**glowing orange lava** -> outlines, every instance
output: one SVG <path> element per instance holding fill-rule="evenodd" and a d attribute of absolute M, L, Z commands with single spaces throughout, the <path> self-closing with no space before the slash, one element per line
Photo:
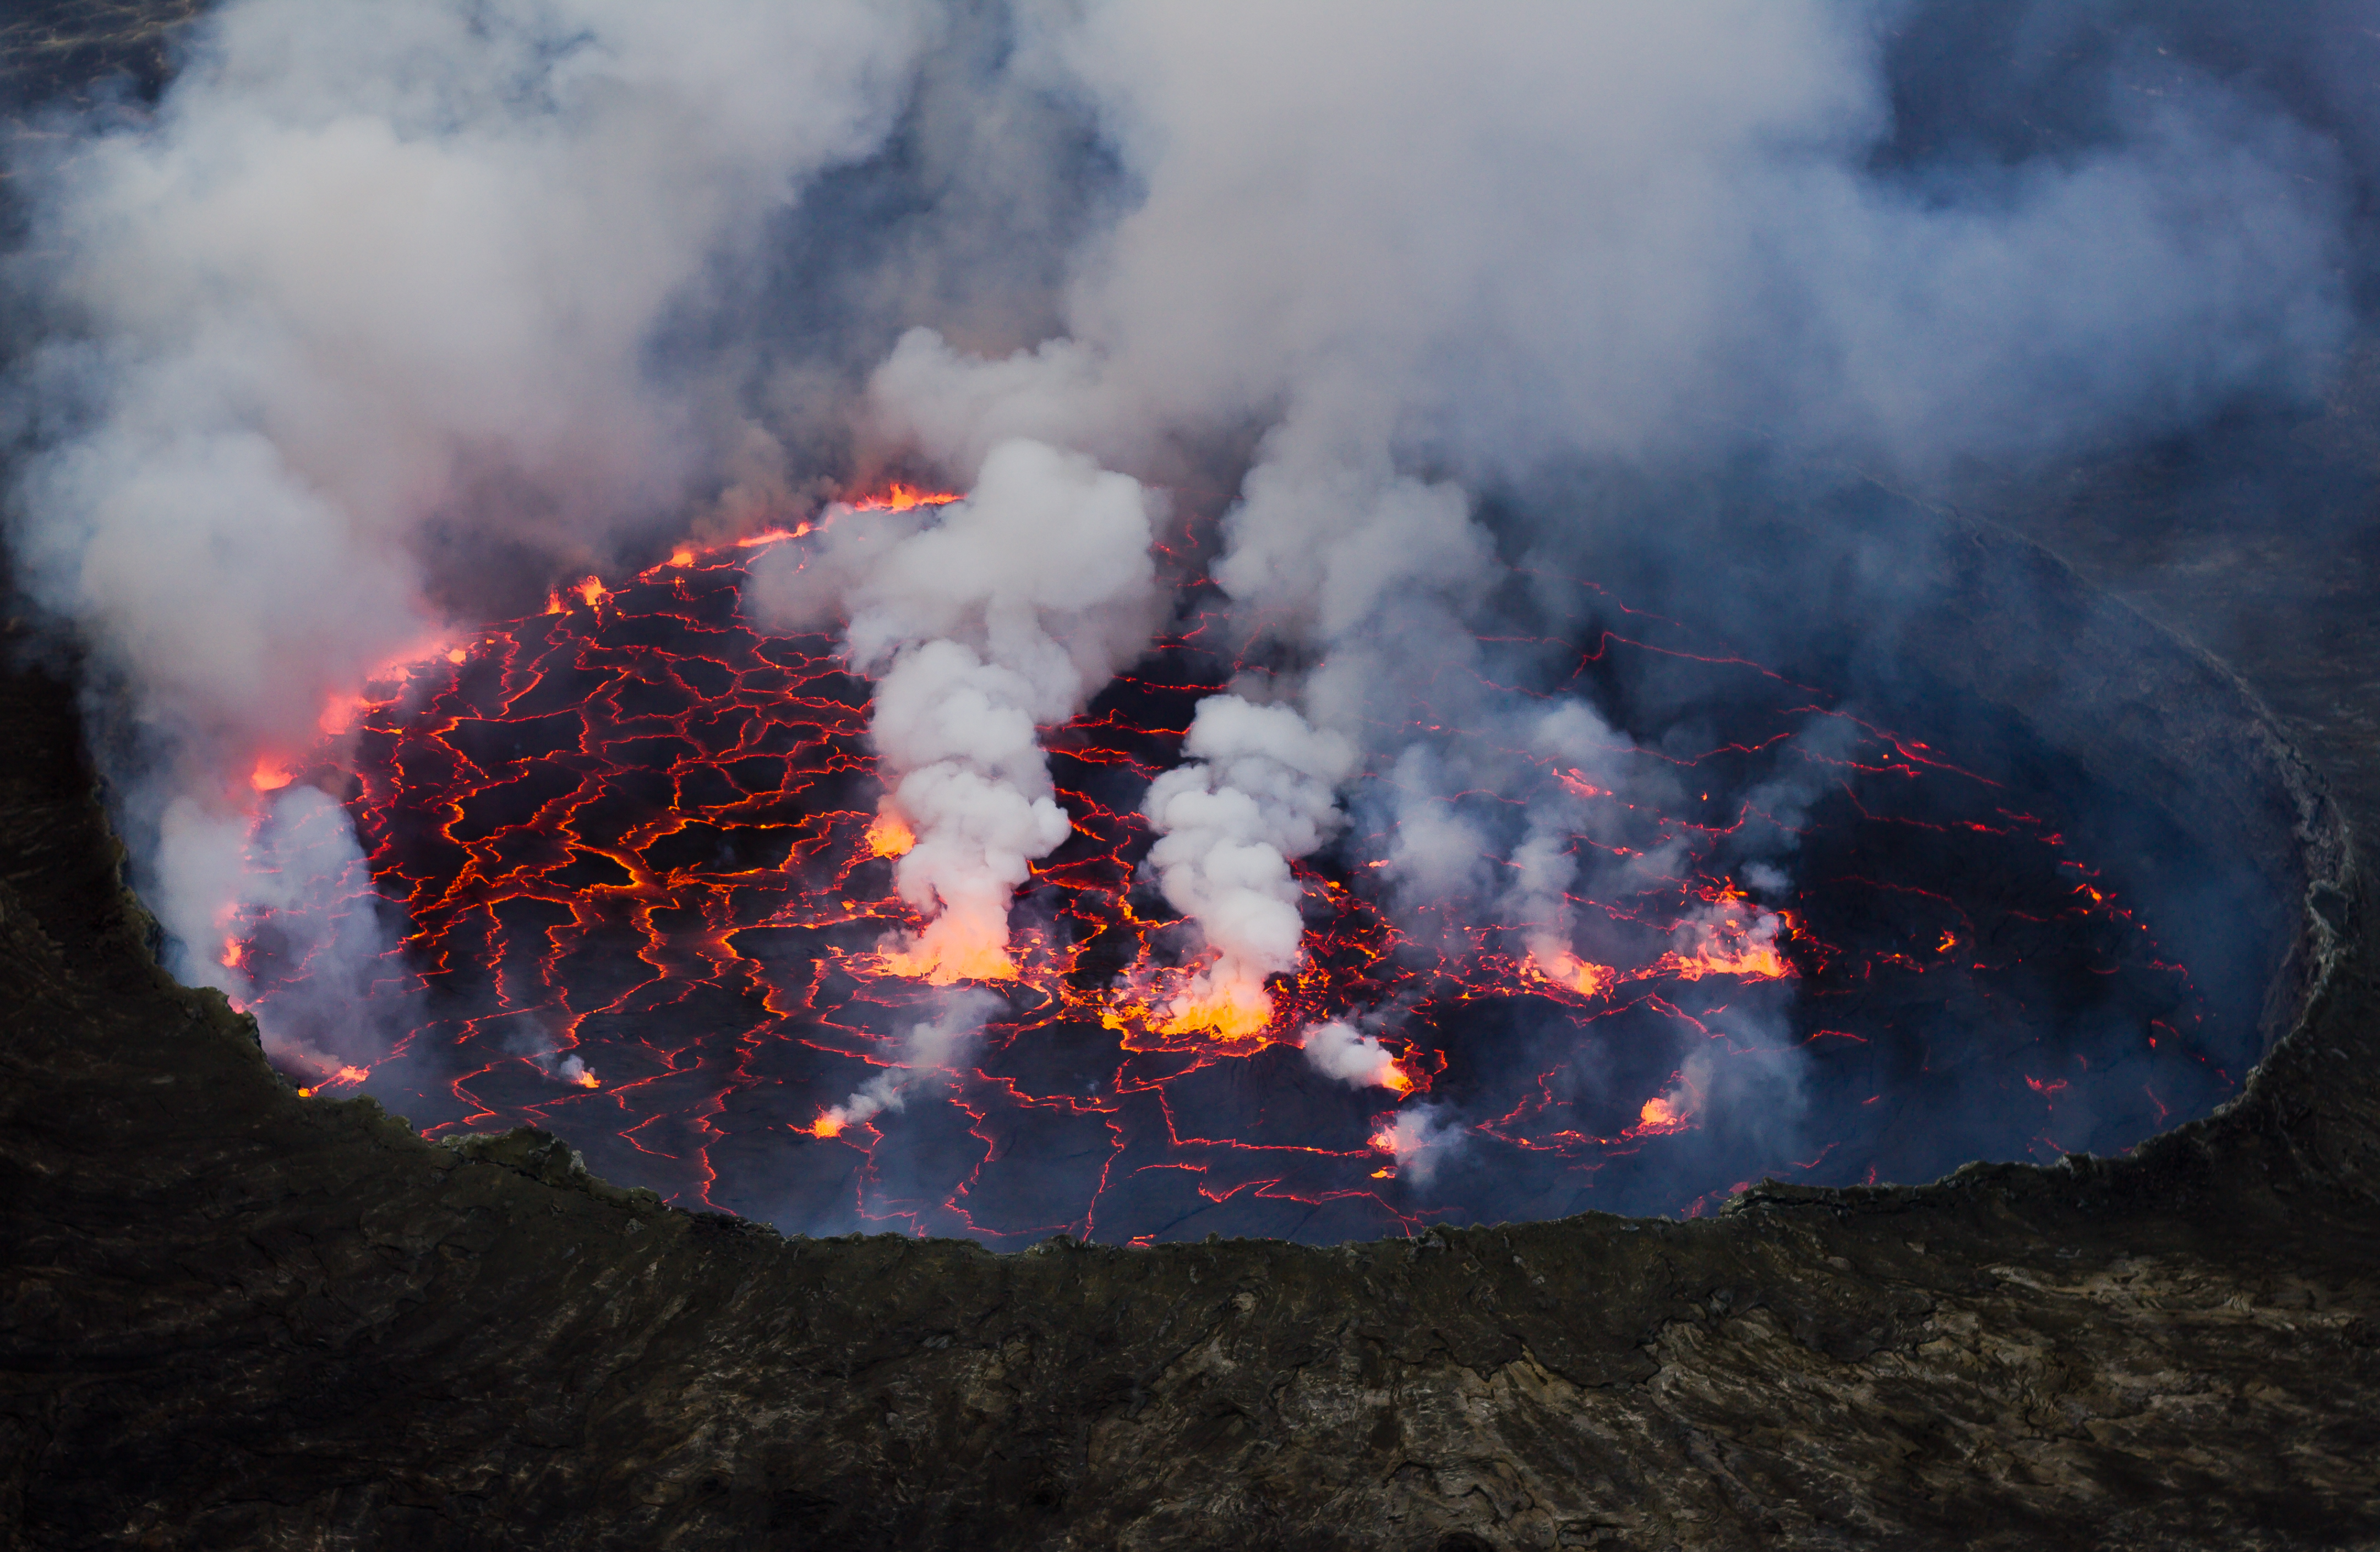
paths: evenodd
<path fill-rule="evenodd" d="M 1608 992 L 1615 983 L 1617 972 L 1610 966 L 1590 963 L 1566 952 L 1550 952 L 1542 958 L 1533 950 L 1524 963 L 1528 973 L 1591 998 Z"/>
<path fill-rule="evenodd" d="M 1688 1105 L 1692 1092 L 1682 1085 L 1670 1091 L 1645 1100 L 1641 1108 L 1638 1122 L 1622 1134 L 1631 1139 L 1671 1134 L 1688 1130 L 1694 1122 Z"/>
<path fill-rule="evenodd" d="M 868 496 L 848 503 L 856 511 L 906 511 L 917 507 L 946 504 L 962 499 L 960 493 L 930 491 L 895 481 L 881 494 Z"/>
<path fill-rule="evenodd" d="M 774 1216 L 796 1181 L 801 1222 L 996 1238 L 1230 1231 L 1355 1238 L 1502 1207 L 1440 1194 L 1449 1179 L 1530 1178 L 1536 1202 L 1672 1211 L 1682 1200 L 1619 1197 L 1611 1182 L 1715 1154 L 1739 1086 L 1692 1087 L 1681 1075 L 1734 1061 L 1836 1061 L 1875 1095 L 1860 1008 L 1942 1000 L 1907 976 L 1972 982 L 2008 941 L 2034 955 L 2070 928 L 2102 962 L 2182 985 L 2105 891 L 2053 873 L 2012 929 L 2000 895 L 1952 895 L 1908 844 L 2057 850 L 2056 831 L 1996 794 L 1949 800 L 2003 828 L 1992 836 L 1895 813 L 1867 831 L 1861 799 L 1888 803 L 1935 769 L 1848 718 L 1808 758 L 1831 803 L 1809 831 L 1846 867 L 1898 874 L 1824 887 L 1888 891 L 1902 913 L 1824 913 L 1783 887 L 1735 888 L 1725 824 L 1662 811 L 1615 766 L 1588 777 L 1529 747 L 1501 751 L 1536 789 L 1573 806 L 1578 883 L 1524 921 L 1472 920 L 1440 938 L 1415 932 L 1375 885 L 1381 837 L 1354 835 L 1292 866 L 1305 896 L 1296 968 L 1270 976 L 1202 953 L 1146 880 L 1148 782 L 1177 763 L 1194 706 L 1245 671 L 1221 617 L 1190 621 L 1078 719 L 1039 732 L 1073 832 L 1015 891 L 923 907 L 899 888 L 917 827 L 888 802 L 868 739 L 871 689 L 829 637 L 761 635 L 741 611 L 752 552 L 862 513 L 905 512 L 957 498 L 901 485 L 741 539 L 686 544 L 615 589 L 591 577 L 553 593 L 549 614 L 489 626 L 348 703 L 353 723 L 303 762 L 260 758 L 251 786 L 346 792 L 378 896 L 338 904 L 402 924 L 403 950 L 374 963 L 370 993 L 395 1012 L 397 1053 L 310 1084 L 309 1094 L 364 1081 L 433 1133 L 535 1123 L 563 1134 L 601 1170 L 690 1205 Z M 1700 770 L 1676 792 L 1722 800 L 1767 778 L 1780 741 L 1829 712 L 1796 687 L 1706 756 L 1635 758 Z M 261 908 L 232 921 L 223 954 L 266 1013 L 310 968 Z M 998 985 L 988 1023 L 923 1061 L 905 1043 L 967 982 Z M 932 1072 L 882 1112 L 852 1097 L 896 1068 Z M 1694 1190 L 1797 1163 L 1782 1155 L 1730 1158 Z M 2030 1055 L 2041 1081 L 2014 1090 L 2040 1106 L 2066 1078 Z M 1843 920 L 1889 922 L 1890 940 L 1837 939 Z M 1386 771 L 1361 771 L 1344 805 L 1354 815 Z M 559 1046 L 599 1062 L 605 1079 L 552 1057 Z M 1300 1043 L 1330 1022 L 1346 1026 L 1335 1047 Z M 2160 1029 L 2189 1025 L 2177 994 Z M 791 1148 L 795 1134 L 849 1146 Z"/>
<path fill-rule="evenodd" d="M 1782 979 L 1796 974 L 1780 951 L 1779 940 L 1792 937 L 1797 929 L 1791 913 L 1755 907 L 1742 891 L 1730 887 L 1708 895 L 1708 911 L 1682 928 L 1682 934 L 1702 940 L 1691 952 L 1674 950 L 1662 957 L 1660 967 L 1666 973 L 1692 981 L 1709 976 L 1730 976 L 1752 979 Z"/>
<path fill-rule="evenodd" d="M 812 531 L 812 525 L 806 521 L 789 528 L 772 527 L 742 537 L 734 541 L 734 548 L 746 550 L 760 548 L 795 539 L 805 537 Z"/>
<path fill-rule="evenodd" d="M 1690 955 L 1673 954 L 1666 958 L 1662 967 L 1669 973 L 1691 981 L 1707 976 L 1732 976 L 1754 979 L 1774 979 L 1790 977 L 1795 973 L 1773 943 L 1749 942 L 1739 945 L 1714 945 Z"/>
<path fill-rule="evenodd" d="M 1162 1001 L 1153 1022 L 1158 1032 L 1171 1036 L 1208 1035 L 1226 1042 L 1245 1042 L 1261 1037 L 1274 1024 L 1275 1007 L 1258 977 L 1218 965 L 1188 977 L 1174 993 Z"/>
<path fill-rule="evenodd" d="M 1577 795 L 1585 797 L 1610 796 L 1609 790 L 1596 785 L 1586 781 L 1574 770 L 1560 770 L 1555 772 L 1556 779 L 1566 789 Z"/>
<path fill-rule="evenodd" d="M 332 1086 L 359 1085 L 370 1077 L 370 1072 L 366 1068 L 350 1064 L 343 1066 L 316 1085 L 301 1087 L 297 1091 L 301 1097 L 312 1097 Z"/>
<path fill-rule="evenodd" d="M 885 806 L 863 832 L 869 855 L 881 858 L 898 857 L 910 851 L 916 843 L 914 830 L 897 811 Z"/>
<path fill-rule="evenodd" d="M 329 697 L 317 722 L 318 729 L 325 735 L 337 736 L 351 731 L 375 703 L 365 696 L 347 694 Z"/>
<path fill-rule="evenodd" d="M 1018 970 L 1009 952 L 1005 917 L 995 920 L 958 907 L 949 907 L 906 941 L 883 951 L 876 964 L 881 973 L 944 988 L 964 981 L 1006 981 L 1017 978 Z"/>

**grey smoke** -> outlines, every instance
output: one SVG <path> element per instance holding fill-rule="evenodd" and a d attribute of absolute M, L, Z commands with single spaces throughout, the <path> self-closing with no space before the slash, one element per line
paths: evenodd
<path fill-rule="evenodd" d="M 1342 1020 L 1331 1020 L 1307 1027 L 1298 1041 L 1309 1065 L 1327 1075 L 1354 1087 L 1403 1087 L 1404 1080 L 1392 1057 L 1377 1037 Z"/>
<path fill-rule="evenodd" d="M 1198 726 L 1263 722 L 1248 747 L 1199 745 L 1150 794 L 1159 885 L 1223 964 L 1287 968 L 1297 900 L 1286 863 L 1340 829 L 1350 769 L 1394 775 L 1386 861 L 1402 908 L 1462 921 L 1500 897 L 1564 953 L 1584 878 L 1525 707 L 1474 673 L 1515 556 L 1482 501 L 1556 467 L 1693 470 L 1754 453 L 1840 459 L 1922 487 L 1978 458 L 2034 464 L 2100 437 L 2181 430 L 2240 400 L 2316 392 L 2354 323 L 2346 244 L 2371 143 L 2301 115 L 2123 7 L 2010 6 L 2039 36 L 2082 16 L 2109 42 L 2087 79 L 2024 81 L 2087 115 L 2041 146 L 1999 131 L 1922 155 L 1910 145 L 1912 44 L 1957 6 L 1747 0 L 1682 8 L 1535 4 L 1480 13 L 1414 4 L 1141 6 L 850 4 L 234 0 L 212 17 L 155 113 L 91 117 L 16 148 L 33 234 L 15 279 L 52 329 L 13 378 L 14 420 L 32 449 L 12 491 L 9 536 L 19 587 L 86 641 L 142 736 L 118 776 L 143 879 L 192 976 L 240 988 L 212 950 L 227 914 L 251 903 L 249 765 L 313 746 L 325 702 L 471 619 L 471 577 L 499 555 L 556 581 L 664 535 L 799 514 L 854 469 L 927 466 L 961 483 L 1024 438 L 1092 481 L 1228 469 L 1209 576 L 1283 668 L 1265 704 L 1210 701 Z M 998 758 L 920 746 L 897 770 L 966 769 L 1020 801 L 1027 821 L 978 872 L 983 898 L 1057 842 L 1030 722 L 1092 694 L 1151 624 L 1127 578 L 1086 654 L 1052 635 L 1066 673 L 1009 697 Z M 865 623 L 878 556 L 829 564 L 781 588 L 780 619 L 845 607 L 855 646 L 888 673 L 990 670 L 991 620 Z M 1455 797 L 1477 789 L 1545 801 L 1520 829 L 1478 820 Z M 1789 846 L 1737 859 L 1765 894 L 1787 887 Z M 928 855 L 911 898 L 949 901 Z"/>
<path fill-rule="evenodd" d="M 189 978 L 243 990 L 246 977 L 215 956 L 225 913 L 257 891 L 237 856 L 250 762 L 308 752 L 325 705 L 455 626 L 431 596 L 441 550 L 462 533 L 583 561 L 604 553 L 620 534 L 721 484 L 714 459 L 748 443 L 695 384 L 657 382 L 646 359 L 655 334 L 825 166 L 867 153 L 886 134 L 930 17 L 918 6 L 828 3 L 792 9 L 738 0 L 661 9 L 621 0 L 459 0 L 392 7 L 344 0 L 242 0 L 196 31 L 182 72 L 152 115 L 67 125 L 70 139 L 20 143 L 35 234 L 18 273 L 58 327 L 18 370 L 17 399 L 39 443 L 14 490 L 9 537 L 19 585 L 86 639 L 164 764 L 120 789 L 134 831 L 154 836 L 141 872 Z"/>
<path fill-rule="evenodd" d="M 1193 974 L 1162 1004 L 1169 1017 L 1188 1020 L 1208 1010 L 1217 1025 L 1238 1035 L 1261 1031 L 1273 1012 L 1265 981 L 1300 964 L 1303 926 L 1298 905 L 1303 892 L 1288 864 L 1317 850 L 1340 823 L 1331 794 L 1352 768 L 1355 749 L 1344 736 L 1313 727 L 1290 706 L 1254 704 L 1235 695 L 1217 695 L 1200 702 L 1184 744 L 1185 763 L 1160 775 L 1149 787 L 1143 810 L 1157 836 L 1147 863 L 1167 902 L 1196 926 L 1203 939 Z"/>
<path fill-rule="evenodd" d="M 807 631 L 842 623 L 852 666 L 877 678 L 870 732 L 887 785 L 883 814 L 916 838 L 895 866 L 899 891 L 928 921 L 915 939 L 890 946 L 891 962 L 941 985 L 963 977 L 1013 975 L 1007 907 L 1035 862 L 1064 842 L 1073 826 L 1056 801 L 1037 727 L 1065 721 L 1146 645 L 1159 602 L 1150 554 L 1152 499 L 1135 479 L 1020 439 L 990 450 L 963 500 L 885 523 L 848 512 L 808 542 L 783 543 L 754 562 L 745 607 L 763 628 Z"/>
<path fill-rule="evenodd" d="M 962 988 L 940 993 L 940 1006 L 931 1016 L 912 1024 L 900 1037 L 897 1055 L 842 1102 L 827 1109 L 824 1119 L 836 1132 L 848 1125 L 872 1123 L 882 1112 L 903 1110 L 907 1094 L 938 1073 L 951 1078 L 950 1067 L 965 1046 L 1002 1006 L 999 997 L 978 988 Z"/>
<path fill-rule="evenodd" d="M 2315 135 L 2210 78 L 2185 75 L 2160 95 L 2114 104 L 2114 137 L 2060 159 L 1893 176 L 1871 164 L 1891 128 L 1875 10 L 1767 4 L 1658 11 L 1564 6 L 1502 9 L 1496 23 L 1430 6 L 1102 8 L 1045 42 L 1088 95 L 1145 194 L 1087 254 L 1065 301 L 1071 339 L 983 361 L 913 335 L 875 381 L 882 423 L 948 459 L 1020 427 L 1131 467 L 1162 433 L 1269 423 L 1210 574 L 1256 627 L 1318 665 L 1291 692 L 1314 724 L 1355 739 L 1399 792 L 1386 858 L 1403 895 L 1458 901 L 1484 891 L 1486 838 L 1442 799 L 1444 754 L 1408 733 L 1417 689 L 1458 680 L 1502 565 L 1473 512 L 1479 488 L 1566 460 L 1689 464 L 1776 444 L 1865 462 L 1922 481 L 1971 456 L 2036 459 L 2107 429 L 2181 425 L 2242 393 L 2309 393 L 2346 335 L 2339 166 Z M 1547 836 L 1514 858 L 1548 928 L 1564 926 Z M 1484 734 L 1507 709 L 1430 700 L 1428 720 L 1454 737 Z"/>

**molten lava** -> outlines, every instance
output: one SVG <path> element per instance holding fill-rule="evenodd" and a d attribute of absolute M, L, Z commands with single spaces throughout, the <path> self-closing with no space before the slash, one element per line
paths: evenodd
<path fill-rule="evenodd" d="M 1686 1118 L 1670 1098 L 1658 1096 L 1645 1101 L 1641 1109 L 1638 1124 L 1630 1130 L 1636 1135 L 1656 1134 L 1681 1130 L 1687 1122 Z"/>
<path fill-rule="evenodd" d="M 2095 1027 L 2137 1028 L 2120 1073 L 2091 1069 L 2101 1117 L 2131 1105 L 2152 1122 L 2207 1062 L 2181 1037 L 2199 1016 L 2195 992 L 2116 891 L 2080 882 L 2058 828 L 2000 788 L 1733 656 L 1693 653 L 1682 626 L 1656 641 L 1594 636 L 1581 674 L 1628 654 L 1706 681 L 1730 730 L 1700 751 L 1614 755 L 1698 777 L 1674 815 L 1541 760 L 1548 789 L 1597 805 L 1575 846 L 1631 863 L 1627 891 L 1570 897 L 1563 923 L 1465 924 L 1424 944 L 1385 913 L 1366 837 L 1292 866 L 1307 896 L 1302 966 L 1269 982 L 1182 952 L 1172 917 L 1135 877 L 1152 837 L 1136 806 L 1150 779 L 1176 763 L 1192 707 L 1243 669 L 1202 614 L 1045 744 L 1075 833 L 997 913 L 950 904 L 924 921 L 893 887 L 916 831 L 883 797 L 866 740 L 869 692 L 825 638 L 759 635 L 739 608 L 750 553 L 809 531 L 808 523 L 707 550 L 687 544 L 637 578 L 558 589 L 546 613 L 492 627 L 383 684 L 310 768 L 259 760 L 260 794 L 304 779 L 346 793 L 380 902 L 407 929 L 370 997 L 397 1037 L 386 1059 L 346 1067 L 321 1086 L 360 1083 L 431 1132 L 532 1122 L 560 1133 L 609 1178 L 805 1230 L 882 1226 L 1016 1242 L 1056 1232 L 1135 1240 L 1227 1231 L 1333 1239 L 1455 1219 L 1549 1216 L 1590 1206 L 1674 1209 L 1761 1171 L 1837 1181 L 1926 1167 L 1944 1140 L 1896 1096 L 1991 1088 L 2052 1146 L 2069 1089 L 2021 1073 L 2063 1058 L 2040 1020 L 2046 987 L 2082 986 L 2099 1000 Z M 1821 721 L 1842 753 L 1794 755 L 1824 778 L 1795 829 L 1803 879 L 1790 896 L 1748 891 L 1721 858 L 1790 734 Z M 271 912 L 238 922 L 224 958 L 253 973 L 265 1016 L 311 973 Z M 905 1043 L 965 982 L 997 988 L 1000 1012 L 929 1059 Z M 1302 1032 L 1357 1017 L 1381 1033 L 1333 1070 Z M 1834 1134 L 1804 1148 L 1770 1122 L 1816 1097 Z M 832 520 L 953 500 L 898 486 Z M 1934 1038 L 1953 1014 L 1986 1068 Z"/>
<path fill-rule="evenodd" d="M 877 957 L 871 968 L 878 973 L 944 988 L 965 981 L 1006 981 L 1015 979 L 1019 970 L 1011 956 L 1006 915 L 971 910 L 963 905 L 948 904 L 917 932 L 906 936 Z"/>
<path fill-rule="evenodd" d="M 961 499 L 958 493 L 928 491 L 922 488 L 893 482 L 880 495 L 865 496 L 849 505 L 853 511 L 907 511 L 917 507 L 945 504 Z"/>
<path fill-rule="evenodd" d="M 1616 974 L 1612 967 L 1585 962 L 1565 950 L 1553 950 L 1541 953 L 1533 947 L 1524 963 L 1524 969 L 1531 975 L 1587 998 L 1597 997 L 1613 985 Z M 1772 974 L 1779 976 L 1791 974 L 1781 964 Z"/>
<path fill-rule="evenodd" d="M 865 831 L 865 840 L 870 855 L 881 858 L 899 857 L 914 848 L 916 838 L 912 827 L 897 812 L 886 807 L 880 807 L 878 816 Z"/>
<path fill-rule="evenodd" d="M 1153 1013 L 1139 1013 L 1158 1033 L 1171 1037 L 1211 1036 L 1227 1043 L 1253 1040 L 1264 1035 L 1274 1024 L 1274 1003 L 1259 980 L 1243 971 L 1217 964 L 1184 976 L 1165 977 L 1174 983 L 1172 990 L 1159 999 Z"/>

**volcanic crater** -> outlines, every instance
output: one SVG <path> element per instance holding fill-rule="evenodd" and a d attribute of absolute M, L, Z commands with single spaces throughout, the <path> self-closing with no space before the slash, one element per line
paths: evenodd
<path fill-rule="evenodd" d="M 1755 661 L 1719 637 L 1592 583 L 1541 571 L 1525 578 L 1545 632 L 1502 639 L 1415 697 L 1593 707 L 1596 743 L 1500 751 L 1522 781 L 1443 800 L 1487 829 L 1552 809 L 1558 843 L 1603 867 L 1532 921 L 1475 900 L 1394 914 L 1378 871 L 1398 867 L 1392 827 L 1364 832 L 1396 771 L 1358 773 L 1352 831 L 1298 866 L 1307 899 L 1305 961 L 1249 1026 L 1167 1000 L 1186 971 L 1171 912 L 1139 874 L 1151 840 L 1141 794 L 1180 754 L 1196 701 L 1252 677 L 1230 615 L 1187 588 L 1178 627 L 1071 722 L 1041 731 L 1074 833 L 1016 896 L 1015 964 L 1001 963 L 980 1037 L 920 1056 L 904 1040 L 945 998 L 892 948 L 918 917 L 899 897 L 868 734 L 869 692 L 832 637 L 764 633 L 740 605 L 754 554 L 803 542 L 809 523 L 554 593 L 543 613 L 490 627 L 390 673 L 325 723 L 339 732 L 306 758 L 261 763 L 257 868 L 298 868 L 320 809 L 285 804 L 293 782 L 339 793 L 369 854 L 327 903 L 249 911 L 224 945 L 264 1018 L 334 1059 L 290 1073 L 310 1095 L 365 1085 L 434 1137 L 520 1124 L 552 1130 L 610 1180 L 804 1231 L 893 1229 L 1022 1245 L 1055 1233 L 1123 1243 L 1245 1233 L 1320 1242 L 1593 1210 L 1699 1214 L 1764 1176 L 1829 1184 L 1928 1180 L 1969 1159 L 2115 1153 L 2230 1096 L 2262 1050 L 2264 987 L 2286 951 L 2286 899 L 2167 794 L 2126 790 L 2107 760 L 2057 746 L 2015 706 L 1900 663 L 1852 694 Z M 393 926 L 400 941 L 358 981 L 317 985 L 361 917 Z M 1338 1074 L 1304 1059 L 1319 1025 L 1375 1054 Z M 868 524 L 894 502 L 833 505 L 818 523 Z"/>
<path fill-rule="evenodd" d="M 22 1522 L 51 1544 L 165 1512 L 199 1545 L 335 1542 L 470 1546 L 490 1528 L 458 1489 L 534 1545 L 667 1534 L 689 1545 L 856 1534 L 895 1545 L 1037 1546 L 1054 1534 L 1196 1546 L 1223 1523 L 1285 1546 L 1659 1545 L 1705 1533 L 1819 1546 L 1852 1519 L 1905 1541 L 1995 1546 L 2337 1545 L 2369 1480 L 2370 1214 L 2379 1125 L 2365 887 L 2337 807 L 2237 679 L 2019 540 L 1942 518 L 1925 586 L 1900 598 L 1903 665 L 2022 721 L 2058 769 L 2154 801 L 2177 831 L 2242 864 L 2238 899 L 2277 906 L 2265 999 L 2236 1041 L 2282 1035 L 2229 1102 L 2118 1158 L 1967 1168 L 1926 1187 L 1755 1185 L 1704 1223 L 1586 1215 L 1319 1248 L 1249 1240 L 1108 1247 L 1056 1237 L 1022 1256 L 905 1233 L 783 1241 L 738 1218 L 674 1211 L 589 1175 L 568 1146 L 536 1129 L 430 1142 L 367 1100 L 302 1099 L 265 1068 L 250 1021 L 154 972 L 145 918 L 117 886 L 64 695 L 37 673 L 9 679 L 9 716 L 33 755 L 7 769 L 9 1040 L 19 1353 L 109 1351 L 103 1380 L 79 1357 L 42 1383 L 45 1447 L 26 1457 Z M 2030 1441 L 2020 1476 L 1974 1471 L 1968 1437 Z M 2045 1431 L 2027 1420 L 2046 1397 L 2089 1426 Z M 110 1485 L 138 1467 L 150 1510 L 129 1510 Z M 599 620 L 565 612 L 537 625 L 568 638 Z M 2139 1404 L 2150 1383 L 2193 1408 Z"/>

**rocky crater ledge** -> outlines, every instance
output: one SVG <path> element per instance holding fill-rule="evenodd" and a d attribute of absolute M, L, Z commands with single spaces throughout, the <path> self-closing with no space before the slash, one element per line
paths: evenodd
<path fill-rule="evenodd" d="M 1582 1218 L 1322 1249 L 1242 1241 L 1129 1249 L 1055 1242 L 1011 1257 L 949 1241 L 795 1239 L 606 1185 L 537 1132 L 432 1145 L 370 1101 L 303 1101 L 268 1070 L 246 1020 L 159 971 L 82 758 L 70 690 L 35 672 L 0 678 L 0 1541 L 16 1547 L 1098 1548 L 2329 1547 L 2380 1545 L 2380 1014 L 2366 878 L 2338 812 L 2236 679 L 2019 544 L 1979 533 L 1949 551 L 1935 619 L 2022 642 L 1995 600 L 2011 569 L 2068 618 L 2049 639 L 2106 673 L 2086 685 L 2003 661 L 1970 686 L 2133 747 L 2109 758 L 2196 769 L 2192 795 L 2290 881 L 2305 917 L 2267 1018 L 2278 1039 L 2235 1102 L 2118 1158 L 1971 1167 L 1925 1188 L 1755 1188 L 1704 1222 Z"/>

